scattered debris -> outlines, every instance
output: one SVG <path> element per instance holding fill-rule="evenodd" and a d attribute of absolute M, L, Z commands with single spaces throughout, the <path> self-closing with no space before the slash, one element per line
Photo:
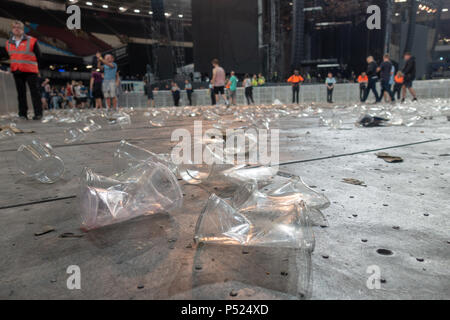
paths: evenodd
<path fill-rule="evenodd" d="M 380 158 L 389 163 L 399 163 L 403 162 L 403 159 L 400 157 L 396 156 L 392 156 L 386 153 L 382 152 L 376 154 L 377 157 Z"/>
<path fill-rule="evenodd" d="M 384 118 L 368 115 L 364 115 L 357 123 L 364 127 L 375 127 L 384 126 L 386 122 L 390 121 L 389 120 Z"/>
<path fill-rule="evenodd" d="M 238 294 L 239 293 L 234 290 L 233 289 L 230 293 L 230 296 L 235 297 L 238 295 Z"/>
<path fill-rule="evenodd" d="M 33 235 L 37 236 L 41 236 L 47 234 L 56 230 L 54 227 L 50 226 L 46 226 L 41 230 L 43 231 L 37 232 Z"/>
<path fill-rule="evenodd" d="M 68 232 L 70 233 L 63 233 L 59 235 L 59 238 L 80 238 L 84 237 L 84 234 L 76 234 L 72 233 Z"/>
<path fill-rule="evenodd" d="M 365 182 L 355 179 L 351 178 L 350 178 L 343 178 L 342 182 L 349 184 L 363 186 L 363 187 L 367 187 L 367 184 L 366 186 Z"/>
<path fill-rule="evenodd" d="M 385 249 L 377 249 L 377 251 L 376 252 L 381 255 L 393 255 L 393 252 L 391 250 Z"/>
<path fill-rule="evenodd" d="M 283 276 L 288 276 L 288 272 L 282 271 L 280 274 Z"/>

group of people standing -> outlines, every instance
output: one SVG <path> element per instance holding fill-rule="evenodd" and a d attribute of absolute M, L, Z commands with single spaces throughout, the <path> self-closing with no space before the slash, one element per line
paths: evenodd
<path fill-rule="evenodd" d="M 416 76 L 416 66 L 415 59 L 410 52 L 404 53 L 405 65 L 403 69 L 396 72 L 395 66 L 390 60 L 389 54 L 385 54 L 383 57 L 383 62 L 378 66 L 373 57 L 369 56 L 367 60 L 368 65 L 367 72 L 363 72 L 358 78 L 358 82 L 360 85 L 360 98 L 361 102 L 366 102 L 371 90 L 376 98 L 375 103 L 380 103 L 384 97 L 385 101 L 395 102 L 395 95 L 397 95 L 397 99 L 400 99 L 400 94 L 403 103 L 406 98 L 407 89 L 413 97 L 413 101 L 417 101 L 416 91 L 413 88 L 413 82 Z M 377 87 L 376 85 L 379 79 L 381 84 L 381 93 L 378 95 Z M 378 78 L 378 72 L 380 75 Z"/>

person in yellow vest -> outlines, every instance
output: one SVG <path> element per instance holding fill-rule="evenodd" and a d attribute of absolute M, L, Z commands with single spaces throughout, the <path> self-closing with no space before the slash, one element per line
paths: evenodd
<path fill-rule="evenodd" d="M 287 80 L 287 82 L 291 83 L 292 87 L 293 95 L 293 102 L 291 103 L 299 103 L 299 99 L 300 83 L 304 81 L 304 78 L 300 75 L 298 70 L 295 70 L 293 75 Z"/>
<path fill-rule="evenodd" d="M 258 76 L 258 85 L 260 86 L 264 86 L 266 81 L 264 76 L 260 73 Z"/>
<path fill-rule="evenodd" d="M 252 85 L 253 87 L 257 87 L 258 85 L 258 79 L 256 74 L 255 74 L 252 79 Z"/>
<path fill-rule="evenodd" d="M 393 95 L 395 96 L 396 92 L 397 94 L 397 99 L 399 100 L 404 81 L 404 76 L 402 72 L 400 71 L 398 71 L 394 78 L 394 88 Z"/>
<path fill-rule="evenodd" d="M 42 117 L 42 108 L 41 99 L 38 86 L 38 77 L 39 73 L 38 64 L 41 54 L 38 44 L 37 39 L 33 37 L 25 35 L 24 30 L 24 24 L 19 21 L 14 21 L 11 26 L 12 28 L 12 37 L 6 41 L 6 50 L 10 58 L 11 63 L 10 68 L 13 74 L 18 95 L 19 110 L 18 114 L 20 118 L 28 120 L 28 109 L 26 91 L 26 83 L 29 86 L 34 110 L 34 115 L 33 120 L 40 120 Z"/>

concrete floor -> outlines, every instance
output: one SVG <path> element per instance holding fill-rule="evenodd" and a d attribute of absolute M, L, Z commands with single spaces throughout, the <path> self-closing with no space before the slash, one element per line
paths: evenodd
<path fill-rule="evenodd" d="M 196 220 L 210 192 L 205 188 L 183 184 L 185 199 L 183 208 L 172 214 L 160 214 L 142 218 L 84 233 L 79 230 L 77 187 L 77 177 L 85 165 L 107 176 L 112 172 L 112 154 L 121 138 L 157 153 L 167 153 L 171 145 L 170 136 L 175 128 L 193 128 L 193 118 L 172 119 L 162 128 L 152 128 L 141 112 L 132 116 L 132 128 L 122 130 L 107 128 L 95 133 L 79 144 L 64 145 L 64 128 L 71 126 L 66 124 L 44 124 L 37 122 L 16 122 L 19 128 L 35 130 L 33 134 L 16 135 L 13 139 L 0 141 L 0 298 L 9 299 L 296 299 L 292 283 L 302 276 L 308 262 L 292 252 L 254 249 L 244 256 L 240 248 L 200 250 L 192 241 Z M 333 130 L 318 126 L 318 118 L 284 118 L 280 120 L 280 158 L 281 170 L 302 176 L 307 184 L 326 195 L 333 203 L 324 212 L 328 220 L 328 228 L 314 227 L 316 247 L 312 255 L 311 299 L 450 299 L 450 124 L 445 117 L 436 117 L 417 127 L 355 128 L 354 118 L 347 114 L 344 118 L 346 130 Z M 66 172 L 62 180 L 52 185 L 44 185 L 22 176 L 16 169 L 15 150 L 29 137 L 37 137 L 50 143 L 66 163 Z M 81 270 L 81 290 L 69 290 L 66 285 L 67 267 L 77 264 Z M 381 273 L 381 288 L 371 290 L 365 285 L 370 275 L 366 270 L 371 266 L 378 266 Z M 403 158 L 403 163 L 387 163 L 375 155 L 378 149 Z M 342 183 L 343 178 L 354 178 L 364 181 L 367 187 Z M 35 236 L 47 226 L 52 226 L 56 231 Z M 79 238 L 60 238 L 65 232 L 83 236 Z M 380 255 L 376 249 L 389 249 L 393 255 Z M 212 125 L 213 121 L 203 121 L 205 129 Z M 290 269 L 288 276 L 280 276 L 280 272 Z M 202 269 L 196 268 L 201 259 Z"/>

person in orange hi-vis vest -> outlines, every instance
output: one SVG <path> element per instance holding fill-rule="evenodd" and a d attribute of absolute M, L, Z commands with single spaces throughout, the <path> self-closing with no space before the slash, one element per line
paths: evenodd
<path fill-rule="evenodd" d="M 6 50 L 10 58 L 11 63 L 10 68 L 13 74 L 18 94 L 19 112 L 19 117 L 28 120 L 28 110 L 26 92 L 26 83 L 28 83 L 30 90 L 34 111 L 34 115 L 33 120 L 40 120 L 42 117 L 42 106 L 38 86 L 38 77 L 39 73 L 38 64 L 38 60 L 41 54 L 38 44 L 37 39 L 33 37 L 25 35 L 24 30 L 24 24 L 19 21 L 14 21 L 12 24 L 12 37 L 6 41 Z"/>
<path fill-rule="evenodd" d="M 401 91 L 403 86 L 404 80 L 404 76 L 402 72 L 400 71 L 399 70 L 394 78 L 395 83 L 394 84 L 394 89 L 393 93 L 395 97 L 396 92 L 397 94 L 397 99 L 400 99 Z"/>
<path fill-rule="evenodd" d="M 300 75 L 298 70 L 295 70 L 293 75 L 286 81 L 290 83 L 291 83 L 292 87 L 293 95 L 292 103 L 299 103 L 299 99 L 300 83 L 304 81 L 304 78 Z"/>
<path fill-rule="evenodd" d="M 361 102 L 362 102 L 364 98 L 364 94 L 367 87 L 368 81 L 369 80 L 367 75 L 364 71 L 358 78 L 358 82 L 360 86 L 360 98 Z"/>

